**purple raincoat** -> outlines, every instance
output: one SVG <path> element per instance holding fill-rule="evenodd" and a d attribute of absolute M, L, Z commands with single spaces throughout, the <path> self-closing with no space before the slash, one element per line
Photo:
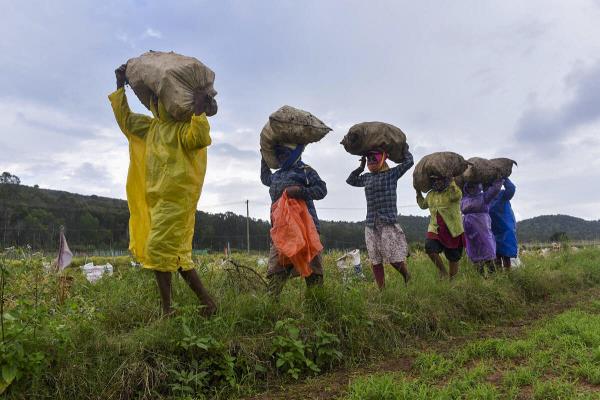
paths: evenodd
<path fill-rule="evenodd" d="M 463 191 L 463 196 L 461 202 L 461 210 L 463 214 L 463 222 L 465 234 L 466 250 L 468 257 L 475 263 L 496 259 L 496 241 L 491 229 L 491 219 L 489 214 L 490 204 L 497 195 L 501 189 L 503 181 L 498 179 L 494 184 L 482 192 L 482 185 L 478 184 L 474 194 L 469 192 L 466 185 Z"/>

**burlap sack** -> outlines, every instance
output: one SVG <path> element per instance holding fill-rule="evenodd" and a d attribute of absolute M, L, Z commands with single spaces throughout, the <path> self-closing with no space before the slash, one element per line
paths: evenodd
<path fill-rule="evenodd" d="M 488 159 L 477 157 L 468 158 L 470 164 L 462 175 L 462 182 L 467 183 L 480 183 L 485 186 L 490 184 L 502 176 L 498 167 Z"/>
<path fill-rule="evenodd" d="M 149 109 L 154 93 L 158 96 L 170 115 L 178 121 L 189 121 L 193 115 L 194 97 L 195 90 L 202 89 L 214 91 L 213 87 L 215 76 L 214 72 L 195 58 L 181 55 L 171 52 L 150 51 L 138 57 L 128 60 L 126 74 L 129 84 L 141 102 Z"/>
<path fill-rule="evenodd" d="M 513 166 L 518 166 L 516 161 L 513 160 L 508 158 L 493 158 L 495 159 L 490 159 L 490 162 L 494 164 L 498 169 L 502 178 L 507 178 L 512 174 L 512 170 Z"/>
<path fill-rule="evenodd" d="M 363 155 L 370 151 L 381 149 L 386 152 L 391 160 L 397 163 L 402 162 L 407 148 L 406 140 L 406 136 L 398 127 L 382 122 L 364 122 L 352 126 L 341 142 L 347 152 L 354 155 Z"/>
<path fill-rule="evenodd" d="M 413 185 L 415 189 L 423 192 L 427 192 L 431 190 L 431 183 L 429 177 L 433 175 L 446 177 L 450 178 L 460 176 L 467 168 L 468 164 L 462 156 L 456 153 L 450 152 L 436 152 L 423 157 L 417 164 L 413 172 Z"/>
<path fill-rule="evenodd" d="M 274 148 L 276 144 L 307 144 L 320 141 L 331 129 L 320 120 L 310 113 L 287 105 L 282 107 L 269 116 L 269 120 L 262 130 L 260 136 L 260 140 L 261 154 L 270 168 L 275 169 L 281 167 L 277 159 Z"/>

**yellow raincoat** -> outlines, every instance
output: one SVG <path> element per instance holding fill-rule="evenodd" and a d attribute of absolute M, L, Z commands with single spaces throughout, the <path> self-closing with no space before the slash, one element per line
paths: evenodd
<path fill-rule="evenodd" d="M 207 161 L 207 148 L 211 143 L 209 124 L 205 114 L 193 116 L 190 122 L 177 122 L 169 115 L 161 102 L 158 103 L 158 112 L 152 107 L 154 118 L 141 114 L 131 113 L 123 87 L 108 96 L 118 124 L 129 141 L 130 162 L 126 188 L 130 214 L 129 226 L 130 238 L 129 249 L 137 260 L 146 268 L 159 271 L 173 272 L 179 269 L 188 270 L 193 268 L 192 255 L 192 242 L 194 230 L 196 208 L 205 176 Z"/>

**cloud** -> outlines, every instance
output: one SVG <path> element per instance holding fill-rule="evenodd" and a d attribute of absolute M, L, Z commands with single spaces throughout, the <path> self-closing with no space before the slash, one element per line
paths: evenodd
<path fill-rule="evenodd" d="M 261 157 L 258 151 L 243 150 L 235 146 L 228 143 L 216 143 L 210 147 L 211 156 L 215 155 L 227 157 L 234 159 L 251 159 L 255 160 L 257 157 Z"/>
<path fill-rule="evenodd" d="M 542 146 L 556 144 L 571 134 L 574 129 L 586 124 L 597 122 L 600 118 L 600 61 L 591 67 L 586 69 L 578 68 L 567 76 L 565 81 L 566 91 L 571 94 L 571 98 L 557 108 L 532 107 L 523 114 L 519 120 L 516 132 L 516 139 Z"/>
<path fill-rule="evenodd" d="M 142 37 L 153 38 L 161 39 L 163 36 L 163 34 L 159 31 L 152 28 L 147 28 L 142 36 Z"/>
<path fill-rule="evenodd" d="M 82 182 L 94 182 L 96 185 L 111 184 L 111 178 L 106 168 L 102 166 L 96 165 L 89 162 L 84 162 L 77 167 L 70 176 L 70 177 Z"/>
<path fill-rule="evenodd" d="M 0 45 L 3 61 L 0 67 L 0 168 L 19 175 L 25 183 L 88 194 L 94 193 L 123 198 L 128 165 L 128 144 L 116 125 L 106 95 L 115 89 L 114 68 L 149 49 L 173 51 L 198 57 L 215 71 L 220 111 L 210 121 L 213 144 L 209 149 L 208 168 L 200 206 L 238 202 L 229 209 L 242 213 L 245 198 L 258 203 L 250 211 L 268 218 L 268 189 L 260 184 L 259 134 L 270 113 L 285 103 L 308 110 L 336 129 L 324 140 L 307 148 L 304 158 L 327 183 L 330 194 L 316 205 L 322 218 L 360 220 L 365 216 L 365 193 L 344 183 L 348 173 L 356 167 L 357 159 L 345 153 L 339 142 L 352 124 L 375 119 L 397 125 L 405 131 L 416 159 L 432 151 L 453 150 L 468 156 L 512 156 L 520 162 L 514 177 L 520 191 L 514 207 L 521 217 L 568 211 L 587 218 L 597 218 L 600 193 L 587 192 L 585 200 L 548 186 L 564 180 L 582 185 L 594 175 L 587 168 L 599 168 L 597 131 L 598 77 L 597 51 L 600 46 L 599 10 L 587 0 L 548 3 L 542 0 L 530 0 L 515 7 L 509 2 L 367 2 L 356 0 L 285 2 L 203 2 L 201 12 L 197 1 L 160 2 L 107 0 L 101 7 L 91 2 L 69 1 L 49 7 L 29 7 L 23 2 L 7 2 Z M 399 181 L 398 204 L 415 206 L 410 173 Z M 128 88 L 130 106 L 136 112 L 147 112 Z M 422 213 L 417 208 L 402 208 L 405 214 Z M 574 60 L 590 67 L 573 69 Z"/>

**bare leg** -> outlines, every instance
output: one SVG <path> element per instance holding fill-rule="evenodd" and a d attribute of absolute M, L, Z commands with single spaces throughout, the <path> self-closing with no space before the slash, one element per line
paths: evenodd
<path fill-rule="evenodd" d="M 502 258 L 501 256 L 497 256 L 495 263 L 497 270 L 501 271 L 503 267 L 503 263 Z"/>
<path fill-rule="evenodd" d="M 373 264 L 372 267 L 373 274 L 377 285 L 379 289 L 382 289 L 385 285 L 385 281 L 384 268 L 382 264 Z"/>
<path fill-rule="evenodd" d="M 475 264 L 475 265 L 479 273 L 483 276 L 485 275 L 485 262 L 479 262 Z"/>
<path fill-rule="evenodd" d="M 449 262 L 450 275 L 450 279 L 454 279 L 453 278 L 458 272 L 459 263 L 457 262 Z"/>
<path fill-rule="evenodd" d="M 407 268 L 406 260 L 402 262 L 396 263 L 392 263 L 392 265 L 395 269 L 401 273 L 404 279 L 405 285 L 406 285 L 411 278 L 411 276 Z"/>
<path fill-rule="evenodd" d="M 286 282 L 289 277 L 289 271 L 286 270 L 274 273 L 268 276 L 268 287 L 267 289 L 270 295 L 276 299 L 277 299 L 284 287 Z"/>
<path fill-rule="evenodd" d="M 511 269 L 511 261 L 510 257 L 505 257 L 503 255 L 502 259 L 502 262 L 504 267 L 507 271 Z"/>
<path fill-rule="evenodd" d="M 305 278 L 305 281 L 307 288 L 310 288 L 323 285 L 323 275 L 319 275 L 319 274 L 314 273 L 309 276 Z"/>
<path fill-rule="evenodd" d="M 494 260 L 489 260 L 484 263 L 487 265 L 489 273 L 494 273 L 496 272 L 496 268 Z"/>
<path fill-rule="evenodd" d="M 215 303 L 203 285 L 195 269 L 186 271 L 179 270 L 179 272 L 184 279 L 188 285 L 194 292 L 204 307 L 202 308 L 201 313 L 203 316 L 208 317 L 216 313 L 217 308 Z"/>
<path fill-rule="evenodd" d="M 448 276 L 448 272 L 446 270 L 444 263 L 439 254 L 435 253 L 428 253 L 429 257 L 437 268 L 439 272 L 440 278 L 444 278 Z"/>
<path fill-rule="evenodd" d="M 161 299 L 162 308 L 162 312 L 164 316 L 168 316 L 172 314 L 173 310 L 171 306 L 171 273 L 167 272 L 155 271 L 155 274 Z"/>

